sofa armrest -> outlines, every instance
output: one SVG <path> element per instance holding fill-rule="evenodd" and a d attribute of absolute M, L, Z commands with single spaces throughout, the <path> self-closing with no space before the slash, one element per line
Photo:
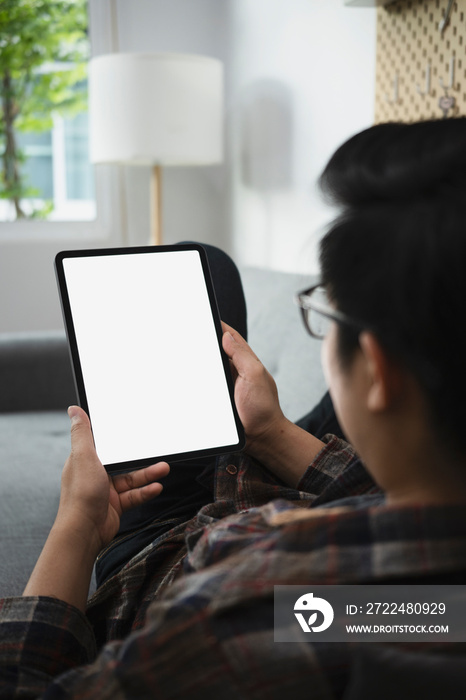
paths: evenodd
<path fill-rule="evenodd" d="M 0 412 L 35 411 L 63 409 L 77 401 L 65 333 L 57 332 L 40 333 L 10 333 L 0 335 Z"/>

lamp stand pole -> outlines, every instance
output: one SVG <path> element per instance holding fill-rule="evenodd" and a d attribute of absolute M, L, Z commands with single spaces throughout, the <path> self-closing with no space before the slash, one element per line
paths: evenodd
<path fill-rule="evenodd" d="M 152 169 L 151 178 L 151 232 L 150 243 L 153 245 L 162 245 L 162 169 L 160 165 L 154 165 Z"/>

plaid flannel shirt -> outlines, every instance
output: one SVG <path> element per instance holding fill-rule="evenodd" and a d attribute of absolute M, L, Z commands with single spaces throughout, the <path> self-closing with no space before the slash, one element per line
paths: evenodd
<path fill-rule="evenodd" d="M 241 454 L 220 458 L 216 471 L 215 502 L 203 508 L 190 522 L 175 524 L 172 530 L 145 548 L 93 595 L 86 616 L 62 601 L 44 597 L 0 600 L 0 698 L 113 698 L 266 699 L 283 698 L 288 691 L 295 698 L 339 698 L 346 684 L 352 651 L 347 645 L 315 643 L 280 644 L 273 641 L 273 586 L 280 584 L 337 584 L 395 582 L 437 575 L 449 581 L 449 573 L 466 569 L 466 520 L 463 507 L 388 506 L 376 495 L 379 491 L 347 443 L 327 435 L 326 443 L 295 489 L 284 486 L 256 462 Z"/>

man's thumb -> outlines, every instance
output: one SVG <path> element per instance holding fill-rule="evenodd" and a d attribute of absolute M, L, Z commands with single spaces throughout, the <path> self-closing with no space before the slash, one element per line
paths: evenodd
<path fill-rule="evenodd" d="M 82 448 L 85 445 L 87 440 L 93 444 L 90 429 L 90 425 L 88 417 L 84 410 L 78 406 L 73 405 L 68 408 L 68 415 L 71 421 L 71 438 L 77 447 L 78 439 Z"/>
<path fill-rule="evenodd" d="M 82 421 L 82 415 L 84 412 L 80 407 L 73 405 L 69 407 L 67 412 L 72 424 L 76 424 Z"/>

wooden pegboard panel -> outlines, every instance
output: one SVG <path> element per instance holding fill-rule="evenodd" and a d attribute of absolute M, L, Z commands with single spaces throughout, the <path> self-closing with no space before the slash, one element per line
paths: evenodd
<path fill-rule="evenodd" d="M 441 34 L 439 27 L 449 4 L 448 0 L 399 0 L 393 4 L 377 9 L 377 49 L 375 123 L 395 120 L 409 122 L 442 117 L 442 111 L 439 106 L 439 99 L 446 95 L 455 98 L 455 107 L 448 112 L 448 116 L 466 115 L 466 0 L 454 1 L 449 23 Z M 439 82 L 440 77 L 448 87 L 450 83 L 452 56 L 454 60 L 453 88 L 445 93 Z M 430 92 L 426 95 L 419 94 L 416 86 L 425 91 L 427 66 L 430 65 Z M 396 80 L 398 84 L 397 96 L 395 86 Z"/>

